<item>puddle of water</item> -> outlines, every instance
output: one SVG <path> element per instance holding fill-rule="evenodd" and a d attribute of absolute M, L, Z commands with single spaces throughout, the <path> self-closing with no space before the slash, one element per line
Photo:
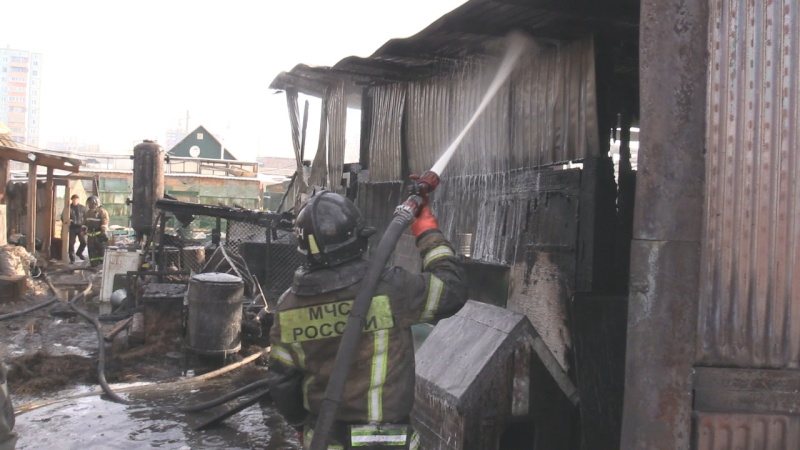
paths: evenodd
<path fill-rule="evenodd" d="M 197 393 L 182 392 L 169 394 L 158 392 L 128 397 L 135 405 L 122 405 L 94 397 L 79 398 L 37 409 L 17 416 L 15 429 L 19 435 L 17 449 L 38 449 L 47 448 L 70 449 L 119 449 L 142 448 L 179 449 L 217 448 L 234 449 L 300 449 L 294 431 L 276 411 L 270 402 L 254 405 L 227 419 L 223 423 L 203 431 L 192 430 L 222 411 L 233 406 L 235 402 L 198 413 L 185 413 L 167 410 L 172 406 L 194 404 L 214 398 L 232 390 L 225 386 L 204 387 Z"/>

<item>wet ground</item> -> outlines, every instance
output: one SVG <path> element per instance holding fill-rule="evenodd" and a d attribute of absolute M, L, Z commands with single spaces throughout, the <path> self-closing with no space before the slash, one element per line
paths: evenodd
<path fill-rule="evenodd" d="M 0 321 L 0 347 L 8 372 L 9 389 L 16 411 L 16 430 L 19 435 L 17 449 L 156 448 L 173 449 L 228 448 L 297 449 L 299 445 L 292 430 L 266 399 L 230 417 L 219 424 L 201 431 L 194 428 L 237 404 L 237 400 L 197 413 L 179 412 L 175 406 L 195 404 L 212 399 L 264 378 L 267 370 L 262 358 L 233 371 L 199 384 L 186 384 L 179 381 L 218 367 L 196 361 L 184 352 L 180 342 L 115 349 L 108 343 L 105 376 L 112 388 L 132 404 L 126 405 L 112 402 L 99 395 L 97 370 L 99 342 L 95 328 L 60 301 L 41 309 Z M 54 298 L 44 281 L 34 279 L 24 297 L 15 302 L 0 304 L 0 315 L 22 310 Z M 90 296 L 87 302 L 78 302 L 79 307 L 96 317 L 102 309 Z M 259 350 L 251 346 L 225 361 L 231 363 Z M 102 321 L 104 333 L 113 328 L 116 321 Z M 88 273 L 66 281 L 79 283 Z M 135 385 L 148 385 L 133 392 L 125 392 Z"/>
<path fill-rule="evenodd" d="M 17 449 L 40 449 L 44 448 L 73 449 L 97 448 L 102 449 L 156 448 L 169 449 L 196 449 L 215 448 L 238 449 L 290 449 L 299 448 L 294 432 L 276 412 L 269 402 L 255 405 L 242 411 L 218 425 L 202 431 L 195 431 L 194 428 L 210 419 L 223 410 L 230 408 L 231 403 L 197 413 L 185 413 L 174 410 L 174 406 L 196 404 L 229 392 L 232 385 L 229 379 L 221 379 L 197 389 L 126 395 L 133 405 L 124 405 L 101 399 L 97 396 L 77 398 L 42 407 L 17 416 L 16 431 L 20 434 Z M 67 391 L 58 395 L 68 395 Z"/>

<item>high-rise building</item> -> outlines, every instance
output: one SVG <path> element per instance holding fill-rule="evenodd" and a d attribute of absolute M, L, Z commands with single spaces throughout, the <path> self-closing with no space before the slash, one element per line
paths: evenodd
<path fill-rule="evenodd" d="M 0 48 L 0 122 L 6 124 L 11 131 L 11 136 L 14 141 L 38 147 L 40 131 L 39 127 L 42 63 L 42 54 L 22 50 L 6 49 Z"/>

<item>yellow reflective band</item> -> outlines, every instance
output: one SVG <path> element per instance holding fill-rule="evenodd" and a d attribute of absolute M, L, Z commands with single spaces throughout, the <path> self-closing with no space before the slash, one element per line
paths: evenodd
<path fill-rule="evenodd" d="M 304 433 L 303 446 L 303 450 L 309 450 L 311 447 L 311 443 L 313 439 L 314 433 L 313 429 L 308 426 Z M 338 443 L 334 439 L 334 443 L 330 443 L 326 445 L 326 450 L 344 450 L 344 446 Z"/>
<path fill-rule="evenodd" d="M 342 336 L 354 301 L 348 300 L 339 302 L 294 309 L 280 312 L 278 318 L 281 329 L 281 340 L 285 343 L 303 342 Z M 364 333 L 393 328 L 394 323 L 388 295 L 380 295 L 373 298 L 365 320 Z"/>
<path fill-rule="evenodd" d="M 419 434 L 415 431 L 413 431 L 412 434 L 410 444 L 409 446 L 409 450 L 419 450 L 420 448 L 420 441 Z"/>
<path fill-rule="evenodd" d="M 430 281 L 425 309 L 421 316 L 422 321 L 432 320 L 436 311 L 437 311 L 444 285 L 444 283 L 437 277 L 431 274 Z"/>
<path fill-rule="evenodd" d="M 311 375 L 302 383 L 303 401 L 304 407 L 307 411 L 311 411 L 310 404 L 308 398 L 308 386 L 315 380 L 315 376 Z"/>
<path fill-rule="evenodd" d="M 427 267 L 430 263 L 441 258 L 446 257 L 455 257 L 454 252 L 449 247 L 445 245 L 440 246 L 436 247 L 428 252 L 426 254 L 423 261 L 423 267 Z"/>
<path fill-rule="evenodd" d="M 316 242 L 313 234 L 309 234 L 308 237 L 309 249 L 312 254 L 317 254 L 319 253 L 319 249 Z"/>
<path fill-rule="evenodd" d="M 375 425 L 350 425 L 350 439 L 352 447 L 368 447 L 373 448 L 377 445 L 379 448 L 388 447 L 404 447 L 409 439 L 409 426 L 396 424 L 377 424 Z"/>
<path fill-rule="evenodd" d="M 388 356 L 388 345 L 389 333 L 385 330 L 381 330 L 374 333 L 374 344 L 370 385 L 368 392 L 368 418 L 370 422 L 379 422 L 383 420 L 382 415 L 382 389 L 386 379 Z"/>
<path fill-rule="evenodd" d="M 279 346 L 273 345 L 270 351 L 270 356 L 280 362 L 289 367 L 295 367 L 293 359 L 289 351 L 283 347 Z"/>
<path fill-rule="evenodd" d="M 305 369 L 305 354 L 301 343 L 291 343 L 291 348 L 294 352 L 297 357 L 299 367 Z"/>

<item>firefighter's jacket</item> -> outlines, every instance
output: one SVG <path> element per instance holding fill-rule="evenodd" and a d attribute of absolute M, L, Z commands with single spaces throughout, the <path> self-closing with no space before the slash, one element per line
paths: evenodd
<path fill-rule="evenodd" d="M 343 423 L 406 423 L 413 404 L 415 374 L 413 342 L 410 326 L 418 323 L 431 322 L 454 315 L 466 302 L 467 288 L 464 272 L 457 262 L 452 246 L 438 230 L 430 230 L 419 237 L 417 243 L 423 262 L 422 274 L 414 274 L 396 266 L 385 270 L 374 294 L 361 340 L 351 368 L 336 420 Z M 316 420 L 334 364 L 336 353 L 361 279 L 365 276 L 369 262 L 359 259 L 330 268 L 316 270 L 298 269 L 292 286 L 283 296 L 278 305 L 271 333 L 270 380 L 271 393 L 278 409 L 292 426 L 300 426 L 306 421 Z"/>
<path fill-rule="evenodd" d="M 101 206 L 86 211 L 84 217 L 84 222 L 89 232 L 107 231 L 109 220 L 109 213 Z"/>

